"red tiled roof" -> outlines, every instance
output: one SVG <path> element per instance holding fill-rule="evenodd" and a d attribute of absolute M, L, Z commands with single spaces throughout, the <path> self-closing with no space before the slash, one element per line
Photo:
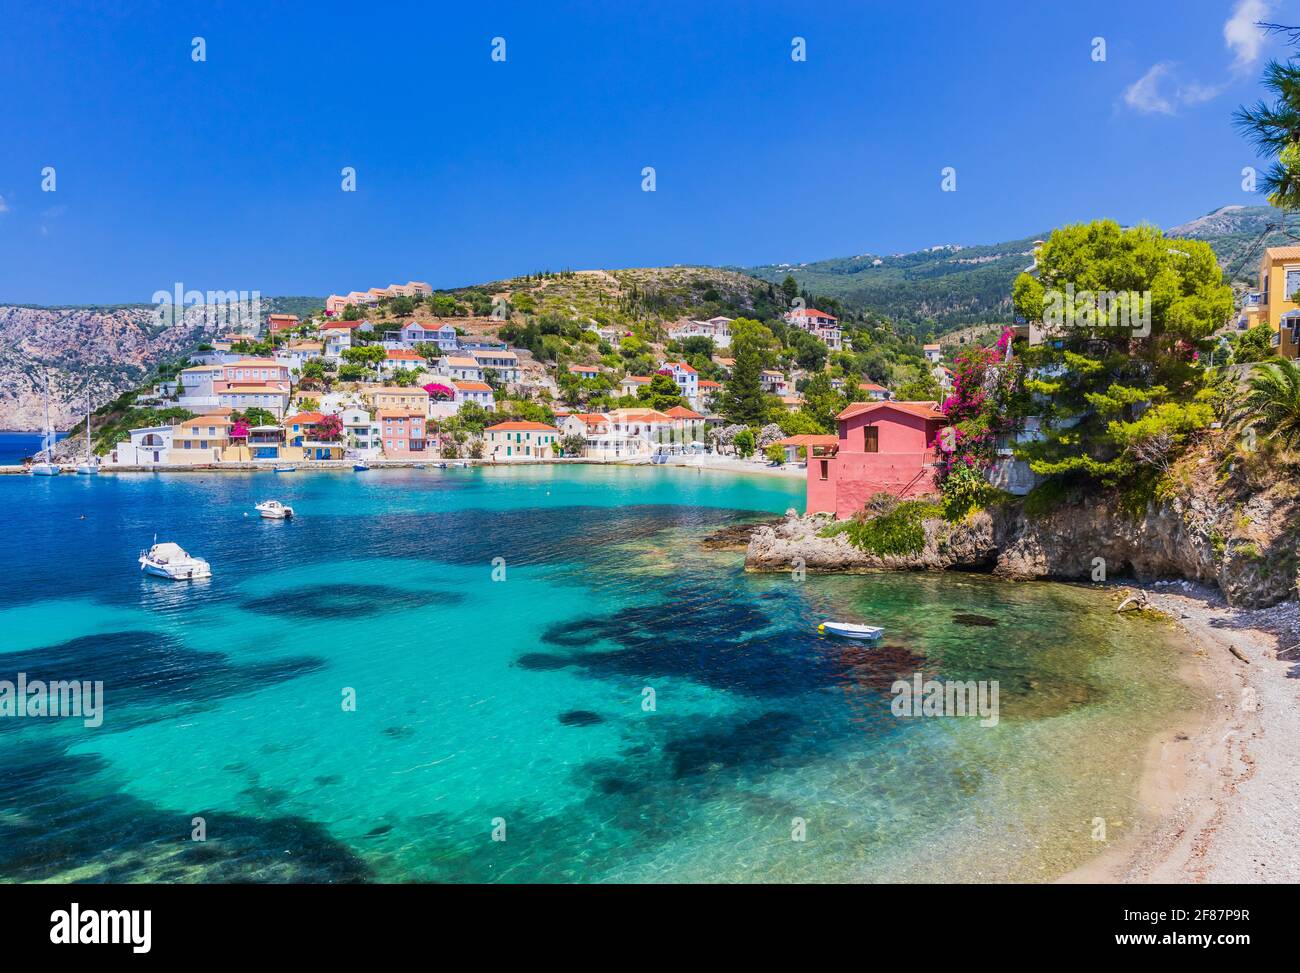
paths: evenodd
<path fill-rule="evenodd" d="M 559 432 L 555 427 L 537 421 L 507 421 L 486 428 L 485 432 L 504 431 L 544 431 Z"/>
<path fill-rule="evenodd" d="M 310 425 L 323 422 L 325 417 L 323 413 L 313 411 L 311 412 L 303 412 L 287 418 L 283 422 L 287 425 L 293 423 Z"/>
<path fill-rule="evenodd" d="M 776 441 L 773 445 L 784 446 L 829 446 L 838 445 L 839 439 L 836 435 L 822 434 L 800 434 Z"/>
<path fill-rule="evenodd" d="M 391 349 L 387 351 L 386 356 L 388 360 L 403 360 L 407 361 L 420 360 L 424 360 L 423 357 L 413 350 L 403 349 Z"/>
<path fill-rule="evenodd" d="M 698 387 L 702 389 L 711 388 L 722 388 L 721 384 L 717 382 L 709 380 L 700 380 L 698 383 Z"/>
<path fill-rule="evenodd" d="M 492 390 L 491 386 L 484 382 L 468 381 L 453 381 L 453 385 L 458 389 L 462 391 L 477 391 L 479 392 Z"/>
<path fill-rule="evenodd" d="M 793 312 L 793 315 L 797 317 L 821 317 L 833 320 L 837 320 L 834 316 L 814 308 L 800 309 Z"/>
<path fill-rule="evenodd" d="M 684 362 L 666 362 L 665 367 L 678 369 L 689 374 L 695 374 L 696 370 L 688 364 Z"/>
<path fill-rule="evenodd" d="M 667 410 L 665 414 L 673 418 L 690 419 L 699 419 L 704 417 L 702 415 L 687 408 L 680 406 L 675 406 Z"/>
<path fill-rule="evenodd" d="M 836 420 L 845 420 L 862 414 L 869 411 L 891 409 L 908 413 L 926 419 L 934 419 L 943 420 L 947 417 L 937 409 L 937 403 L 932 401 L 914 402 L 886 401 L 865 403 L 859 402 L 852 403 L 843 411 L 836 416 Z"/>
<path fill-rule="evenodd" d="M 871 382 L 863 382 L 858 385 L 860 389 L 868 391 L 888 391 L 887 387 Z"/>
<path fill-rule="evenodd" d="M 578 414 L 574 417 L 589 425 L 599 425 L 609 422 L 608 417 L 602 414 Z"/>

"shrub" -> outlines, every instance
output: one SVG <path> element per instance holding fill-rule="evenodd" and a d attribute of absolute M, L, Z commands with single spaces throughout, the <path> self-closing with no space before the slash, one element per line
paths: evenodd
<path fill-rule="evenodd" d="M 924 548 L 926 539 L 924 520 L 943 516 L 944 510 L 933 502 L 918 500 L 899 501 L 890 511 L 867 518 L 858 518 L 829 525 L 819 535 L 829 537 L 843 532 L 853 545 L 878 557 L 918 555 Z"/>

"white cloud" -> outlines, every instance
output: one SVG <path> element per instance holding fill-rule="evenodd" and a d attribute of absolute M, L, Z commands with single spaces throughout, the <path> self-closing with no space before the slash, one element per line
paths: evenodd
<path fill-rule="evenodd" d="M 1271 0 L 1239 0 L 1223 28 L 1224 42 L 1234 55 L 1233 71 L 1248 70 L 1260 57 L 1265 41 L 1265 34 L 1255 25 L 1267 16 L 1271 8 Z"/>
<path fill-rule="evenodd" d="M 1156 64 L 1141 78 L 1126 89 L 1123 96 L 1125 104 L 1141 113 L 1155 113 L 1174 114 L 1175 110 L 1171 100 L 1161 92 L 1161 82 L 1170 73 L 1171 65 L 1165 61 Z"/>
<path fill-rule="evenodd" d="M 3 196 L 0 194 L 0 214 L 9 212 L 9 208 Z"/>
<path fill-rule="evenodd" d="M 1181 80 L 1175 62 L 1163 61 L 1152 66 L 1144 75 L 1125 90 L 1123 100 L 1128 107 L 1140 113 L 1176 115 L 1180 108 L 1197 105 L 1211 100 L 1227 90 L 1228 83 L 1209 84 L 1194 80 Z M 1238 0 L 1223 27 L 1224 43 L 1234 56 L 1232 71 L 1238 73 L 1250 69 L 1259 58 L 1265 45 L 1265 33 L 1254 25 L 1269 14 L 1273 0 Z"/>

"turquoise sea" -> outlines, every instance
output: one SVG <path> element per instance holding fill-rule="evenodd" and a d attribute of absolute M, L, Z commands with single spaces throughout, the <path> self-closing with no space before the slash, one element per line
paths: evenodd
<path fill-rule="evenodd" d="M 1011 585 L 972 575 L 807 576 L 745 574 L 740 553 L 700 543 L 721 526 L 802 506 L 802 481 L 671 469 L 531 466 L 472 470 L 0 477 L 7 527 L 0 558 L 0 678 L 103 680 L 106 712 L 98 729 L 74 720 L 0 718 L 0 881 L 977 881 L 1054 878 L 1099 851 L 1090 822 L 1104 816 L 1115 841 L 1142 821 L 1133 799 L 1147 738 L 1190 703 L 1162 624 L 1112 615 L 1101 592 L 1057 584 Z M 928 677 L 999 680 L 1001 715 L 995 728 L 970 719 L 899 719 L 890 712 L 890 683 L 921 671 Z M 212 561 L 211 581 L 175 584 L 141 576 L 135 559 L 156 534 Z M 877 648 L 817 636 L 823 618 L 874 621 L 888 631 Z M 258 520 L 251 505 L 272 496 L 296 506 L 299 517 L 287 523 Z M 191 840 L 201 817 L 207 841 Z"/>

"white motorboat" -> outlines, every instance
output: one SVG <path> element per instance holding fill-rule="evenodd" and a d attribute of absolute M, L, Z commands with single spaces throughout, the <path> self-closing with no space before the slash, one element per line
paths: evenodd
<path fill-rule="evenodd" d="M 883 634 L 883 628 L 856 624 L 827 621 L 819 624 L 818 629 L 819 634 L 834 634 L 849 638 L 864 640 L 874 640 L 880 638 Z"/>
<path fill-rule="evenodd" d="M 62 472 L 60 467 L 54 464 L 47 462 L 37 462 L 30 465 L 30 473 L 35 476 L 53 476 L 58 475 Z"/>
<path fill-rule="evenodd" d="M 155 544 L 149 549 L 141 554 L 139 561 L 142 571 L 155 576 L 171 580 L 190 580 L 212 577 L 210 564 L 205 560 L 191 556 L 175 543 L 165 542 Z"/>
<path fill-rule="evenodd" d="M 265 519 L 283 520 L 290 519 L 295 515 L 292 507 L 284 504 L 277 500 L 268 500 L 256 504 L 255 509 L 259 512 L 261 517 Z"/>

